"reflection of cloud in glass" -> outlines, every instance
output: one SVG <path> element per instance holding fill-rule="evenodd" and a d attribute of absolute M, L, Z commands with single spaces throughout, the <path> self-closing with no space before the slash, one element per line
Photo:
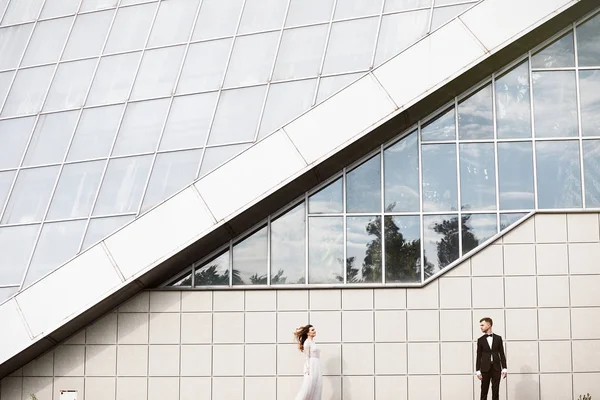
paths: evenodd
<path fill-rule="evenodd" d="M 500 214 L 500 231 L 501 231 L 507 228 L 515 223 L 528 214 L 526 213 L 510 213 L 506 214 Z"/>
<path fill-rule="evenodd" d="M 347 217 L 346 233 L 347 243 L 346 251 L 347 257 L 347 280 L 349 283 L 370 282 L 381 282 L 381 266 L 382 262 L 381 245 L 381 224 L 380 217 Z"/>
<path fill-rule="evenodd" d="M 496 107 L 497 133 L 499 138 L 520 138 L 531 137 L 529 81 L 529 73 L 528 62 L 524 62 L 496 80 Z"/>
<path fill-rule="evenodd" d="M 584 175 L 585 183 L 586 207 L 600 207 L 600 140 L 585 140 L 583 143 Z"/>
<path fill-rule="evenodd" d="M 409 135 L 384 151 L 384 173 L 385 195 L 385 205 L 386 211 L 419 211 L 419 182 L 418 149 L 417 132 L 414 132 Z"/>
<path fill-rule="evenodd" d="M 533 157 L 531 142 L 516 142 L 514 143 L 498 143 L 498 150 L 499 185 L 500 209 L 503 210 L 513 209 L 517 210 L 528 209 L 533 209 L 534 205 Z"/>
<path fill-rule="evenodd" d="M 479 245 L 497 233 L 497 223 L 496 214 L 473 214 L 469 215 L 463 215 L 462 248 L 462 253 L 465 254 L 474 249 Z"/>
<path fill-rule="evenodd" d="M 535 137 L 571 137 L 578 136 L 578 120 L 576 98 L 576 79 L 575 72 L 571 71 L 551 71 L 547 72 L 534 72 L 532 77 L 533 83 L 534 107 Z"/>
<path fill-rule="evenodd" d="M 378 154 L 348 173 L 346 177 L 346 188 L 347 192 L 346 201 L 347 212 L 381 212 L 381 155 Z"/>
<path fill-rule="evenodd" d="M 493 122 L 493 106 L 491 85 L 487 85 L 471 96 L 460 103 L 458 109 L 459 139 L 490 139 L 494 137 Z"/>
<path fill-rule="evenodd" d="M 452 140 L 456 138 L 455 112 L 454 108 L 451 108 L 423 126 L 421 132 L 422 141 L 429 141 Z"/>
<path fill-rule="evenodd" d="M 304 203 L 301 203 L 278 218 L 271 223 L 271 284 L 285 284 L 304 283 L 305 279 L 305 210 Z M 279 271 L 284 271 L 281 275 Z"/>
<path fill-rule="evenodd" d="M 343 260 L 344 254 L 343 231 L 343 217 L 309 217 L 309 283 L 340 283 L 337 278 L 343 276 Z"/>
<path fill-rule="evenodd" d="M 577 34 L 578 56 L 579 66 L 583 67 L 592 66 L 600 66 L 600 48 L 597 43 L 600 43 L 600 14 L 599 14 L 577 27 Z"/>
<path fill-rule="evenodd" d="M 574 67 L 574 50 L 573 33 L 569 32 L 568 34 L 563 36 L 536 53 L 532 57 L 532 68 L 551 68 Z"/>
<path fill-rule="evenodd" d="M 438 144 L 434 145 L 422 145 L 423 193 L 423 205 L 424 211 L 456 211 L 457 205 L 456 146 L 453 144 Z"/>
<path fill-rule="evenodd" d="M 494 147 L 493 143 L 469 143 L 460 145 L 461 199 L 461 209 L 466 210 L 488 210 L 496 208 L 495 167 L 495 162 Z"/>
<path fill-rule="evenodd" d="M 309 213 L 339 213 L 343 212 L 343 206 L 342 179 L 341 177 L 324 188 L 309 197 Z"/>
<path fill-rule="evenodd" d="M 579 158 L 579 141 L 558 141 L 556 142 L 536 142 L 537 181 L 538 185 L 538 208 L 578 208 L 582 206 L 580 165 Z"/>
<path fill-rule="evenodd" d="M 239 272 L 243 284 L 266 284 L 267 264 L 267 228 L 266 226 L 261 229 L 237 244 L 233 248 L 233 269 Z"/>
<path fill-rule="evenodd" d="M 592 70 L 588 71 L 581 71 L 580 76 L 581 115 L 582 135 L 585 136 L 600 136 L 600 70 Z"/>

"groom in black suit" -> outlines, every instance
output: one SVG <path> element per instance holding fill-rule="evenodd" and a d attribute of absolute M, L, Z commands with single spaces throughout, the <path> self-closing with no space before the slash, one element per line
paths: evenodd
<path fill-rule="evenodd" d="M 507 366 L 502 337 L 492 333 L 493 320 L 487 317 L 480 320 L 480 328 L 484 335 L 479 338 L 477 342 L 476 373 L 479 380 L 481 380 L 481 400 L 487 400 L 490 383 L 492 383 L 492 400 L 499 400 L 499 387 L 501 378 L 505 378 L 507 374 Z"/>

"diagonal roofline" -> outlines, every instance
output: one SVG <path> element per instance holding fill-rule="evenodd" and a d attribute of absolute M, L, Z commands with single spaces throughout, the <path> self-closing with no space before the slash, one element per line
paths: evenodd
<path fill-rule="evenodd" d="M 339 169 L 340 165 L 387 140 L 442 103 L 596 7 L 595 0 L 533 0 L 525 4 L 518 0 L 484 0 L 338 93 L 256 144 L 123 228 L 0 305 L 0 322 L 9 329 L 0 330 L 0 377 L 8 374 L 142 289 L 162 279 L 176 268 L 206 253 L 310 187 L 315 185 Z"/>

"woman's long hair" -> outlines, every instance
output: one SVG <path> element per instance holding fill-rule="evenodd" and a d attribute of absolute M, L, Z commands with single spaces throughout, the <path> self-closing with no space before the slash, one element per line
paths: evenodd
<path fill-rule="evenodd" d="M 302 352 L 304 349 L 304 344 L 308 337 L 308 333 L 311 327 L 313 327 L 312 325 L 308 324 L 309 325 L 302 326 L 296 329 L 294 333 L 295 340 L 297 341 L 299 350 Z"/>

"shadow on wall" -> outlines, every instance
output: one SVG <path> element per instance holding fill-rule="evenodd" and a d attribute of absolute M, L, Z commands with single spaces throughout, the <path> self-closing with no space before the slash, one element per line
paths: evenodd
<path fill-rule="evenodd" d="M 538 398 L 539 390 L 539 386 L 538 382 L 534 381 L 531 368 L 528 366 L 524 366 L 526 367 L 521 368 L 521 374 L 518 378 L 514 375 L 512 375 L 512 379 L 521 379 L 515 386 L 514 393 L 509 397 L 513 400 L 529 400 L 533 399 Z"/>

